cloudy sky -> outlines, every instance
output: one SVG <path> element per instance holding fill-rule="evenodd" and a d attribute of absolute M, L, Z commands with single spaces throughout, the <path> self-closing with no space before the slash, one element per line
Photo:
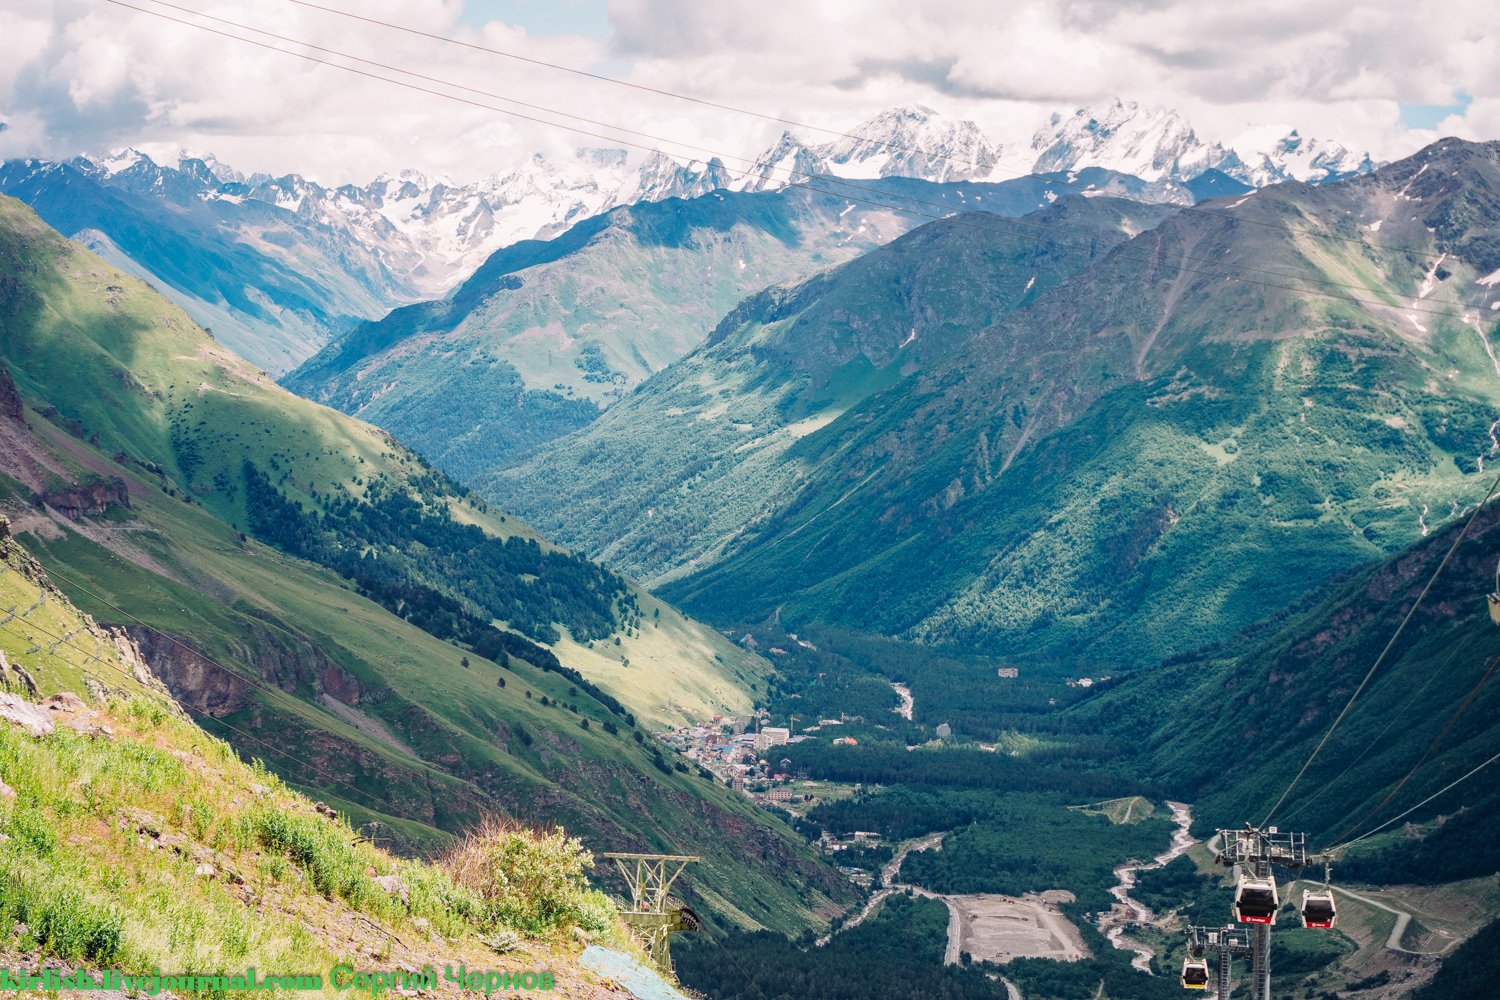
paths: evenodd
<path fill-rule="evenodd" d="M 1441 135 L 1500 139 L 1500 21 L 1482 0 L 1264 1 L 1229 5 L 1192 0 L 759 0 L 751 5 L 675 0 L 317 0 L 320 4 L 438 35 L 723 104 L 842 130 L 892 104 L 916 102 L 978 121 L 996 141 L 1024 141 L 1050 113 L 1118 96 L 1183 112 L 1203 138 L 1227 141 L 1249 126 L 1282 123 L 1391 159 Z M 181 147 L 210 152 L 246 171 L 302 172 L 325 182 L 362 181 L 411 166 L 464 181 L 501 169 L 536 150 L 554 154 L 605 141 L 492 110 L 501 108 L 556 122 L 556 116 L 500 100 L 506 98 L 665 138 L 668 143 L 571 121 L 576 128 L 690 157 L 705 150 L 753 158 L 783 127 L 759 118 L 679 101 L 340 16 L 287 0 L 1 0 L 0 157 L 72 155 L 132 145 L 160 157 Z M 322 65 L 165 19 L 164 15 L 386 76 L 408 70 L 407 83 L 490 106 L 478 107 Z M 353 62 L 326 50 L 373 60 L 393 70 Z M 236 28 L 195 16 L 196 11 L 246 26 Z"/>

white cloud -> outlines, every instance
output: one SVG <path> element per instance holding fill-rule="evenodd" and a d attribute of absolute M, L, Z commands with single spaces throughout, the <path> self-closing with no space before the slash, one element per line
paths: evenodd
<path fill-rule="evenodd" d="M 841 129 L 892 103 L 919 102 L 975 119 L 1001 139 L 1019 138 L 1052 110 L 1118 95 L 1183 111 L 1204 138 L 1226 140 L 1250 125 L 1279 121 L 1389 158 L 1410 152 L 1433 134 L 1401 127 L 1399 102 L 1444 104 L 1462 90 L 1475 98 L 1465 114 L 1441 123 L 1440 132 L 1478 138 L 1500 137 L 1500 39 L 1487 5 L 1474 0 L 1333 3 L 1280 0 L 1233 6 L 1190 0 L 963 0 L 918 4 L 897 0 L 760 0 L 751 7 L 686 0 L 611 0 L 609 42 L 581 35 L 534 38 L 513 24 L 466 25 L 460 0 L 368 0 L 344 9 L 547 60 L 627 76 L 636 82 Z M 359 181 L 407 166 L 466 179 L 504 167 L 532 151 L 601 142 L 331 69 L 100 2 L 80 0 L 0 0 L 0 30 L 8 55 L 0 64 L 0 155 L 68 155 L 130 144 L 160 154 L 183 146 L 212 151 L 242 169 L 309 173 L 325 181 Z M 727 152 L 751 155 L 781 129 L 775 124 L 621 88 L 320 13 L 282 0 L 172 0 L 181 5 L 466 85 Z"/>

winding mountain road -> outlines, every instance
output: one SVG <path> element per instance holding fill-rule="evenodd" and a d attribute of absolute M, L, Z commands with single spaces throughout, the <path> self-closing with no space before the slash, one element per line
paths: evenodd
<path fill-rule="evenodd" d="M 859 925 L 893 892 L 912 889 L 916 894 L 940 899 L 944 898 L 917 887 L 896 884 L 894 880 L 908 854 L 914 851 L 922 851 L 934 848 L 940 844 L 947 832 L 939 832 L 904 843 L 882 870 L 880 882 L 882 887 L 869 898 L 858 914 L 835 931 L 818 939 L 815 946 L 821 947 L 826 945 L 834 935 Z M 958 953 L 957 946 L 958 936 L 961 932 L 956 910 L 951 902 L 945 899 L 950 911 L 948 950 L 953 956 L 946 961 L 956 962 Z"/>

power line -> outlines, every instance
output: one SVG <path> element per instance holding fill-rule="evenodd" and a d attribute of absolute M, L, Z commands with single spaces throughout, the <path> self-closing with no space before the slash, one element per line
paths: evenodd
<path fill-rule="evenodd" d="M 1452 714 L 1443 728 L 1430 742 L 1421 756 L 1381 801 L 1354 820 L 1348 822 L 1340 832 L 1331 839 L 1337 841 L 1348 834 L 1389 805 L 1427 761 L 1471 706 L 1482 690 L 1500 666 L 1500 656 L 1491 658 L 1486 670 Z"/>
<path fill-rule="evenodd" d="M 1386 733 L 1402 720 L 1431 685 L 1441 676 L 1457 657 L 1460 650 L 1456 645 L 1440 666 L 1426 671 L 1426 677 L 1418 689 L 1403 700 L 1399 711 L 1388 717 L 1384 725 L 1357 756 L 1338 774 L 1310 796 L 1304 798 L 1282 817 L 1282 823 L 1290 821 L 1338 784 L 1378 746 L 1382 745 Z"/>
<path fill-rule="evenodd" d="M 649 132 L 643 132 L 592 118 L 582 117 L 544 105 L 540 105 L 489 91 L 445 79 L 427 75 L 397 66 L 346 52 L 328 46 L 320 45 L 310 42 L 259 28 L 253 25 L 206 13 L 163 0 L 150 0 L 152 3 L 195 16 L 235 27 L 241 30 L 249 31 L 296 45 L 304 46 L 322 52 L 362 63 L 392 72 L 441 85 L 492 99 L 538 111 L 575 121 L 581 121 L 590 126 L 601 127 L 652 141 L 705 153 L 710 157 L 717 157 L 724 170 L 743 178 L 749 178 L 758 177 L 754 168 L 760 165 L 759 160 L 752 160 L 747 157 L 708 148 L 659 135 Z M 881 192 L 866 186 L 836 177 L 816 177 L 820 184 L 834 184 L 835 189 L 852 190 L 870 204 L 891 208 L 895 211 L 899 211 L 928 219 L 941 219 L 947 217 L 951 210 L 950 205 L 941 202 L 893 192 Z M 1206 256 L 1195 256 L 1185 252 L 1181 257 L 1187 261 L 1195 261 L 1215 267 L 1226 268 L 1233 271 L 1245 271 L 1245 273 L 1264 274 L 1270 277 L 1282 277 L 1300 282 L 1309 282 L 1315 285 L 1327 285 L 1333 288 L 1345 288 L 1357 291 L 1372 292 L 1377 295 L 1389 289 L 1376 288 L 1356 282 L 1346 282 L 1328 277 L 1307 276 L 1309 274 L 1297 274 L 1290 271 L 1280 271 L 1251 265 L 1239 264 L 1227 265 Z M 765 167 L 765 172 L 787 172 L 787 183 L 800 183 L 812 190 L 824 193 L 835 193 L 834 189 L 816 186 L 812 183 L 813 179 L 810 175 L 800 174 L 791 168 L 780 168 L 780 166 L 770 165 Z M 549 124 L 596 138 L 617 142 L 664 156 L 664 151 L 657 147 L 646 147 L 635 142 L 625 142 L 621 139 L 598 135 L 598 133 L 588 132 L 558 123 L 547 123 L 543 120 L 543 124 Z M 1004 221 L 1013 228 L 1037 229 L 1044 232 L 1061 232 L 1066 235 L 1075 235 L 1070 231 L 1059 226 L 1050 226 L 1043 223 L 1031 222 L 1021 219 L 1008 219 Z M 867 196 L 872 194 L 887 199 L 894 199 L 899 202 L 905 202 L 929 208 L 937 208 L 943 212 L 942 216 L 935 216 L 929 213 L 917 213 L 899 205 L 890 205 L 885 202 L 870 201 Z M 139 10 L 143 13 L 151 13 L 179 23 L 201 28 L 202 26 L 158 13 L 144 7 L 137 7 L 127 3 L 117 3 L 117 6 L 126 6 L 133 10 Z M 724 159 L 737 160 L 742 163 L 748 163 L 750 170 L 734 169 L 722 164 Z M 223 34 L 227 37 L 260 45 L 256 40 L 217 31 L 213 32 L 217 34 Z M 289 52 L 285 49 L 268 46 L 274 50 L 290 55 L 303 55 L 298 52 Z M 492 108 L 502 114 L 514 114 L 501 108 Z M 1434 310 L 1418 309 L 1418 312 L 1434 312 Z M 1242 220 L 1242 216 L 1229 216 L 1237 220 Z M 348 69 L 337 64 L 332 64 L 339 69 Z M 402 81 L 389 81 L 400 85 Z M 1190 209 L 1196 212 L 1200 208 L 1194 207 Z M 532 117 L 525 120 L 538 121 Z M 517 117 L 526 117 L 526 115 L 517 115 Z M 1025 177 L 1026 173 L 1018 176 Z M 850 196 L 844 195 L 840 192 L 840 196 Z"/>
<path fill-rule="evenodd" d="M 725 155 L 706 148 L 598 120 L 576 115 L 553 108 L 525 101 L 381 62 L 207 13 L 199 11 L 162 0 L 148 0 L 154 4 L 240 29 L 414 78 L 530 109 L 657 142 L 663 142 L 713 156 Z M 156 12 L 122 3 L 118 5 L 147 13 Z M 178 23 L 190 24 L 174 18 L 167 18 Z M 594 136 L 605 140 L 609 137 Z"/>
<path fill-rule="evenodd" d="M 1408 610 L 1395 631 L 1337 717 L 1280 797 L 1259 825 L 1265 827 L 1313 763 L 1383 662 L 1424 600 L 1438 577 L 1450 561 L 1476 519 L 1500 486 L 1500 477 L 1497 477 L 1482 501 L 1478 504 L 1459 532 L 1413 604 Z"/>
<path fill-rule="evenodd" d="M 117 0 L 105 0 L 112 4 L 219 36 L 365 77 L 505 115 L 654 153 L 663 153 L 661 149 L 491 105 L 453 94 L 421 86 L 262 42 Z M 1178 264 L 1178 271 L 1239 281 L 1243 283 L 1411 313 L 1465 320 L 1465 314 L 1416 306 L 1402 306 L 1379 300 L 1243 277 L 1232 272 L 1263 273 L 1295 280 L 1375 291 L 1363 285 L 1348 285 L 1328 279 L 1320 279 L 1238 265 L 1216 265 L 1221 269 L 1211 271 Z M 947 220 L 955 224 L 995 233 L 1007 231 L 993 226 L 981 225 L 965 219 L 922 212 L 905 206 L 847 194 L 814 185 L 809 178 L 802 185 L 815 192 L 833 195 L 864 204 L 931 220 Z M 984 216 L 1012 230 L 1021 229 L 1068 232 L 1060 228 L 1008 219 L 994 215 Z M 1087 253 L 1098 252 L 1095 247 L 1072 244 L 1031 236 L 1038 242 Z M 1155 256 L 1144 256 L 1117 249 L 1113 251 L 1122 258 L 1157 265 Z M 727 172 L 750 177 L 753 172 L 724 167 Z M 884 197 L 914 200 L 894 193 L 884 193 Z M 800 175 L 788 168 L 767 168 L 786 171 L 795 179 Z M 1183 260 L 1206 260 L 1183 254 Z M 949 206 L 939 203 L 927 202 L 946 210 Z M 847 189 L 847 182 L 838 182 Z M 408 71 L 392 69 L 403 74 Z"/>
<path fill-rule="evenodd" d="M 714 101 L 544 60 L 538 58 L 474 43 L 304 0 L 286 0 L 295 5 L 476 51 L 672 99 L 877 146 L 896 152 L 912 153 L 961 165 L 965 162 L 955 157 L 783 117 L 739 106 Z M 1245 219 L 1224 210 L 1200 209 L 1205 212 L 1247 223 L 1397 253 L 1407 253 L 1438 260 L 1442 255 L 1422 248 L 1380 243 L 1259 220 Z M 997 171 L 991 171 L 990 177 L 998 172 L 1013 179 L 1028 176 L 1030 172 Z"/>

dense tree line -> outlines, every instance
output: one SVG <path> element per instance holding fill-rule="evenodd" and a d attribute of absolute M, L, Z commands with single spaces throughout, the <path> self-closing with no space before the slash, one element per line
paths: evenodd
<path fill-rule="evenodd" d="M 903 865 L 904 879 L 941 893 L 1001 893 L 1014 895 L 1063 887 L 1075 893 L 1081 906 L 1092 912 L 1110 907 L 1109 887 L 1114 884 L 1113 866 L 1130 859 L 1149 859 L 1170 842 L 1170 822 L 1156 818 L 1131 824 L 1113 824 L 1104 816 L 1066 809 L 1049 796 L 1009 794 L 993 796 L 985 812 L 968 825 L 957 827 L 940 850 L 912 853 Z"/>
<path fill-rule="evenodd" d="M 814 637 L 820 646 L 837 650 L 839 656 L 855 669 L 876 676 L 897 679 L 908 685 L 914 697 L 913 722 L 931 727 L 947 722 L 956 734 L 984 741 L 993 740 L 998 733 L 1010 729 L 1032 732 L 1067 732 L 1072 729 L 1060 710 L 1092 693 L 1087 689 L 1068 687 L 1061 681 L 1077 668 L 1029 661 L 1015 678 L 999 677 L 999 668 L 1017 665 L 998 658 L 952 652 L 868 634 L 832 629 L 819 629 Z"/>
<path fill-rule="evenodd" d="M 620 611 L 635 605 L 622 579 L 587 561 L 563 552 L 547 551 L 530 538 L 494 538 L 475 525 L 456 522 L 443 504 L 433 511 L 413 494 L 442 497 L 451 493 L 433 473 L 401 487 L 377 478 L 368 484 L 363 500 L 347 494 L 335 495 L 314 511 L 286 498 L 252 462 L 244 462 L 249 527 L 257 538 L 329 567 L 367 588 L 370 594 L 405 617 L 430 623 L 438 632 L 457 633 L 457 608 L 509 623 L 512 628 L 541 642 L 555 642 L 559 637 L 554 623 L 564 623 L 580 641 L 608 638 L 615 629 Z"/>
<path fill-rule="evenodd" d="M 943 903 L 897 894 L 885 901 L 877 917 L 837 936 L 824 948 L 800 945 L 773 933 L 733 934 L 719 943 L 684 936 L 674 943 L 674 959 L 679 977 L 686 986 L 720 1000 L 911 1000 L 1001 1000 L 1008 995 L 1003 984 L 988 978 L 979 968 L 942 965 L 949 916 Z"/>
<path fill-rule="evenodd" d="M 617 715 L 628 715 L 621 704 L 532 640 L 555 641 L 559 638 L 554 622 L 566 623 L 578 638 L 599 639 L 613 633 L 619 609 L 635 609 L 635 600 L 620 578 L 586 561 L 562 552 L 547 552 L 530 539 L 496 539 L 475 526 L 457 523 L 445 512 L 435 515 L 404 490 L 379 481 L 370 484 L 364 502 L 347 496 L 334 497 L 325 508 L 312 511 L 284 496 L 252 462 L 244 462 L 249 528 L 258 539 L 334 570 L 352 582 L 360 593 L 432 635 L 469 646 L 482 656 L 499 661 L 503 653 L 565 677 Z M 431 472 L 416 485 L 441 496 L 443 483 Z M 493 627 L 492 619 L 501 619 L 531 638 Z"/>
<path fill-rule="evenodd" d="M 1086 767 L 1060 753 L 1042 765 L 1033 760 L 967 747 L 949 747 L 909 752 L 904 745 L 888 742 L 846 747 L 811 741 L 783 748 L 794 769 L 813 778 L 851 783 L 955 787 L 1055 793 L 1069 801 L 1080 803 L 1128 795 L 1153 795 L 1151 786 L 1125 778 L 1102 766 Z"/>

